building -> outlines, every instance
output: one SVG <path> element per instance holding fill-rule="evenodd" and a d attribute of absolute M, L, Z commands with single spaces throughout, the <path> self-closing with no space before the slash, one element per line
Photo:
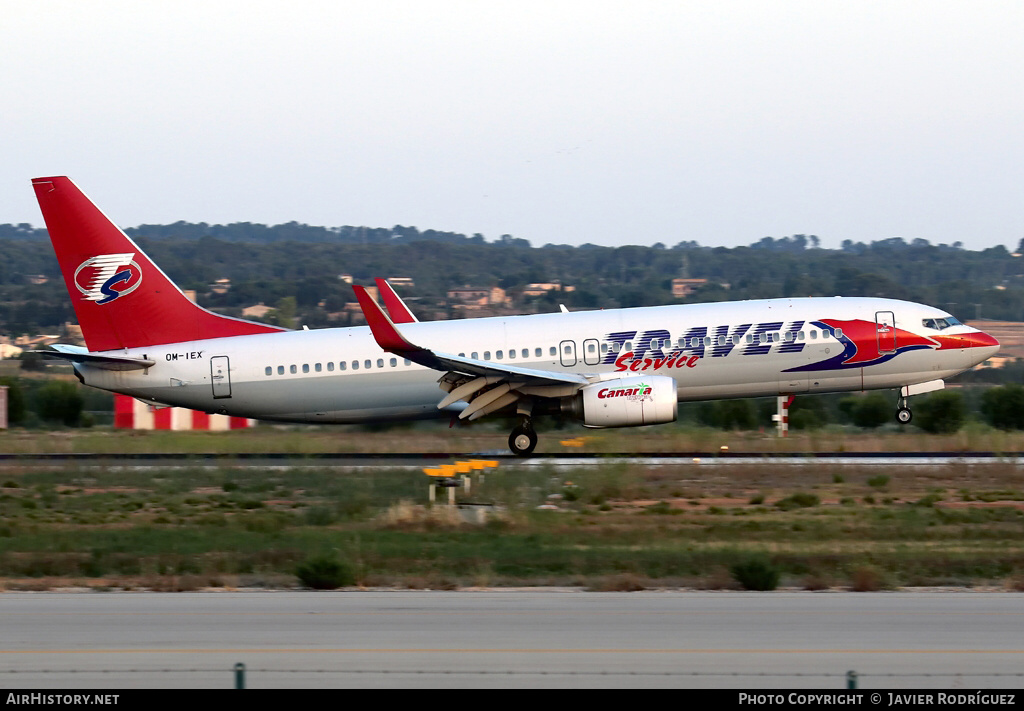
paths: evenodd
<path fill-rule="evenodd" d="M 269 312 L 274 310 L 273 307 L 266 306 L 262 301 L 256 305 L 247 307 L 242 310 L 242 316 L 248 318 L 263 318 Z"/>
<path fill-rule="evenodd" d="M 227 278 L 216 279 L 210 287 L 212 293 L 217 294 L 225 294 L 231 289 L 231 280 Z"/>
<path fill-rule="evenodd" d="M 543 296 L 552 291 L 563 291 L 563 285 L 559 282 L 551 282 L 549 283 L 530 283 L 522 291 L 522 296 L 533 297 Z M 564 291 L 573 291 L 574 287 L 566 287 Z"/>
<path fill-rule="evenodd" d="M 508 300 L 505 290 L 498 287 L 478 287 L 466 286 L 448 290 L 447 296 L 450 301 L 457 302 L 464 307 L 472 307 L 481 308 L 489 306 L 501 306 L 506 304 Z"/>
<path fill-rule="evenodd" d="M 676 298 L 684 298 L 690 296 L 700 287 L 707 284 L 707 279 L 676 278 L 672 280 L 672 295 Z"/>
<path fill-rule="evenodd" d="M 30 348 L 37 348 L 53 344 L 59 342 L 62 338 L 58 335 L 41 334 L 34 336 L 29 336 L 26 334 L 15 338 L 14 345 Z"/>

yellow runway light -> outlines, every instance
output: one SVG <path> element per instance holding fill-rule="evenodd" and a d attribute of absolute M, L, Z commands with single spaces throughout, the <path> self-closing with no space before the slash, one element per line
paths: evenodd
<path fill-rule="evenodd" d="M 456 465 L 442 465 L 437 468 L 424 468 L 423 472 L 429 476 L 438 477 L 451 477 L 455 475 L 456 471 Z"/>
<path fill-rule="evenodd" d="M 474 469 L 495 468 L 499 466 L 500 462 L 495 460 L 470 460 L 470 464 L 472 465 Z"/>

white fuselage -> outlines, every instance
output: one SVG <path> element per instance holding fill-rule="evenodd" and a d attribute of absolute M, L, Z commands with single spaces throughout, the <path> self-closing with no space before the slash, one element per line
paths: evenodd
<path fill-rule="evenodd" d="M 952 377 L 993 355 L 996 347 L 955 347 L 955 336 L 979 332 L 959 323 L 940 332 L 923 326 L 924 320 L 944 315 L 939 309 L 909 302 L 874 298 L 805 298 L 668 306 L 402 324 L 402 334 L 423 348 L 505 365 L 598 376 L 667 375 L 675 379 L 679 401 L 892 388 Z M 300 422 L 343 423 L 435 417 L 443 394 L 437 384 L 440 373 L 381 350 L 367 326 L 238 336 L 132 349 L 116 353 L 156 362 L 144 370 L 113 371 L 79 363 L 76 367 L 85 384 L 173 406 L 268 420 Z M 879 314 L 893 314 L 895 330 L 888 330 Z M 447 408 L 450 413 L 466 406 L 461 401 Z"/>

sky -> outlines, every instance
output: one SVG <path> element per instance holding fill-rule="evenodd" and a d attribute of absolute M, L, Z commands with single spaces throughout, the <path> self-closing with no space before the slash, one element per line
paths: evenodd
<path fill-rule="evenodd" d="M 734 246 L 797 234 L 817 235 L 824 247 L 899 237 L 982 249 L 1000 244 L 1015 249 L 1024 230 L 1024 2 L 807 1 L 403 0 L 248 0 L 0 1 L 0 222 L 43 224 L 28 181 L 35 176 L 68 175 L 120 226 L 188 222 L 392 226 L 525 238 L 533 244 L 673 244 L 690 239 L 709 246 Z"/>

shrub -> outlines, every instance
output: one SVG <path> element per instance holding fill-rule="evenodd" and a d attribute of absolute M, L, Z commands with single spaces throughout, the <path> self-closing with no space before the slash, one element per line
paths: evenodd
<path fill-rule="evenodd" d="M 327 526 L 334 522 L 335 515 L 331 508 L 324 506 L 313 506 L 304 511 L 303 516 L 305 523 L 312 526 Z"/>
<path fill-rule="evenodd" d="M 644 511 L 645 514 L 660 515 L 669 515 L 683 513 L 679 510 L 673 508 L 669 502 L 665 501 L 661 501 L 654 504 L 647 506 Z"/>
<path fill-rule="evenodd" d="M 789 409 L 789 428 L 794 430 L 813 429 L 818 429 L 828 424 L 830 420 L 829 408 L 827 399 L 816 395 L 802 395 L 794 399 Z"/>
<path fill-rule="evenodd" d="M 962 426 L 966 420 L 967 412 L 963 396 L 960 392 L 948 391 L 939 391 L 932 394 L 916 403 L 914 408 L 915 416 L 914 422 L 927 432 L 935 434 L 949 434 L 957 432 Z"/>
<path fill-rule="evenodd" d="M 883 488 L 888 485 L 890 478 L 888 475 L 879 475 L 872 477 L 867 480 L 868 485 L 874 488 L 879 489 Z"/>
<path fill-rule="evenodd" d="M 781 573 L 768 560 L 761 558 L 751 558 L 744 562 L 738 563 L 731 567 L 730 571 L 737 582 L 746 590 L 765 591 L 774 590 L 778 584 Z"/>
<path fill-rule="evenodd" d="M 798 492 L 777 502 L 775 506 L 781 510 L 786 511 L 798 508 L 803 508 L 817 506 L 820 502 L 818 495 L 802 492 Z"/>
<path fill-rule="evenodd" d="M 351 567 L 346 563 L 331 555 L 321 555 L 306 560 L 296 568 L 296 574 L 302 584 L 307 587 L 318 590 L 328 590 L 353 585 L 355 581 L 355 575 Z"/>
<path fill-rule="evenodd" d="M 84 402 L 78 386 L 74 383 L 54 380 L 47 383 L 38 389 L 35 396 L 35 409 L 40 418 L 47 421 L 60 423 L 70 427 L 77 426 L 80 422 Z"/>
<path fill-rule="evenodd" d="M 19 357 L 21 364 L 21 369 L 25 371 L 38 372 L 45 372 L 49 359 L 40 351 L 24 351 Z"/>
<path fill-rule="evenodd" d="M 894 409 L 892 404 L 886 396 L 877 392 L 866 395 L 844 398 L 839 405 L 840 410 L 847 416 L 854 425 L 865 428 L 876 428 L 891 421 L 894 416 Z"/>
<path fill-rule="evenodd" d="M 1017 429 L 1024 429 L 1024 387 L 1016 383 L 1011 383 L 1006 385 L 991 388 L 983 393 L 980 409 L 987 422 L 997 428 L 1006 430 Z"/>
<path fill-rule="evenodd" d="M 698 410 L 698 418 L 701 423 L 721 429 L 730 430 L 745 430 L 754 429 L 757 425 L 757 418 L 753 403 L 747 399 L 736 399 L 711 402 L 701 404 Z"/>

